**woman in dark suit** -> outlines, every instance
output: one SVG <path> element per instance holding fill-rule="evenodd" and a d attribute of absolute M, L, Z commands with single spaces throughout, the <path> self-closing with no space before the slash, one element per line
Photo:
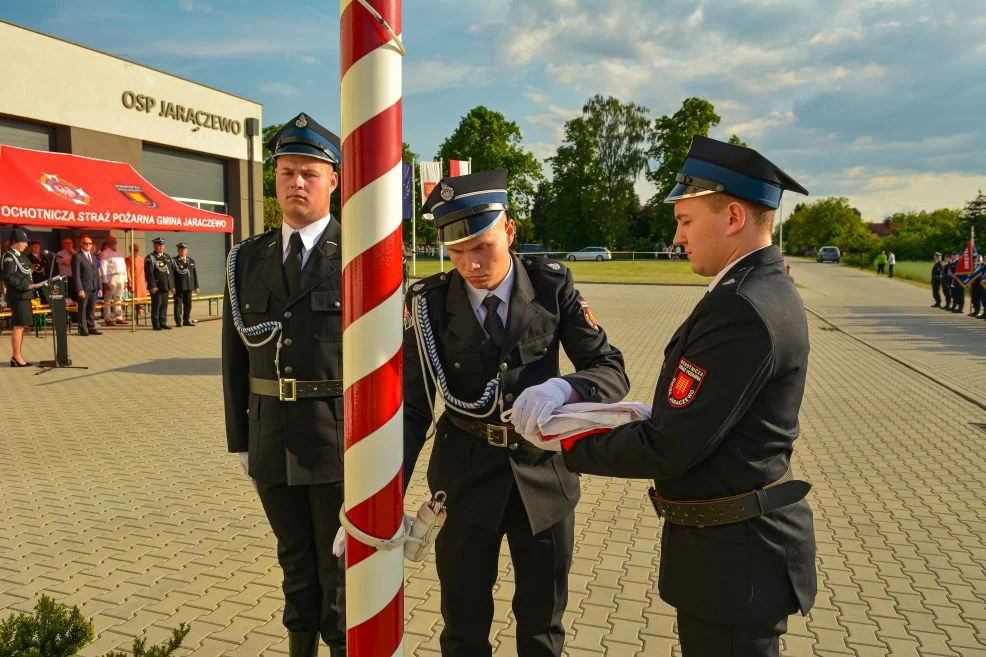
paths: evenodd
<path fill-rule="evenodd" d="M 10 362 L 10 367 L 25 367 L 31 365 L 22 357 L 21 348 L 25 328 L 33 324 L 32 304 L 33 290 L 43 287 L 44 283 L 32 283 L 32 266 L 30 261 L 24 254 L 29 238 L 24 229 L 16 228 L 10 234 L 11 248 L 3 255 L 2 262 L 3 279 L 7 289 L 7 302 L 12 312 L 12 356 Z"/>

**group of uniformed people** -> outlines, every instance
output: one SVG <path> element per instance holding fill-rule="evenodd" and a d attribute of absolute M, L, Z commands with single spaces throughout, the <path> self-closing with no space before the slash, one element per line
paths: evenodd
<path fill-rule="evenodd" d="M 806 484 L 793 478 L 790 462 L 804 388 L 809 344 L 804 308 L 771 237 L 773 215 L 784 189 L 808 193 L 789 176 L 751 149 L 696 136 L 672 195 L 678 226 L 674 242 L 683 247 L 697 273 L 715 277 L 706 294 L 667 345 L 650 419 L 565 444 L 542 443 L 536 425 L 567 402 L 618 402 L 630 391 L 624 360 L 576 287 L 571 271 L 554 260 L 521 258 L 509 251 L 516 231 L 508 212 L 505 169 L 442 179 L 426 201 L 455 269 L 411 284 L 405 301 L 404 374 L 405 487 L 428 436 L 435 436 L 426 476 L 431 490 L 446 493 L 448 516 L 435 544 L 444 626 L 440 641 L 445 657 L 492 655 L 489 639 L 500 548 L 505 536 L 515 575 L 516 643 L 519 657 L 560 656 L 565 642 L 564 617 L 581 473 L 654 480 L 651 500 L 665 524 L 659 593 L 678 610 L 678 630 L 683 656 L 776 655 L 789 613 L 809 611 L 815 595 L 815 544 Z M 275 537 L 283 574 L 284 614 L 291 657 L 312 657 L 322 639 L 335 657 L 346 653 L 344 564 L 332 551 L 343 500 L 342 302 L 341 225 L 329 212 L 329 200 L 339 181 L 339 138 L 302 112 L 269 141 L 284 225 L 235 245 L 228 260 L 222 343 L 227 446 L 253 481 Z M 575 371 L 562 377 L 559 362 L 563 349 Z M 441 417 L 434 417 L 437 396 L 445 403 Z"/>
<path fill-rule="evenodd" d="M 159 236 L 153 240 L 153 251 L 145 257 L 144 272 L 146 283 L 151 300 L 151 317 L 153 330 L 170 330 L 167 320 L 167 311 L 169 292 L 173 297 L 173 314 L 176 327 L 187 326 L 194 326 L 196 322 L 190 318 L 192 303 L 192 294 L 200 291 L 195 261 L 188 256 L 189 246 L 184 242 L 180 242 L 176 245 L 177 255 L 172 257 L 165 253 L 165 240 Z"/>
<path fill-rule="evenodd" d="M 935 252 L 931 275 L 932 292 L 934 301 L 931 307 L 962 314 L 965 307 L 965 291 L 969 290 L 970 302 L 969 316 L 986 320 L 986 275 L 986 266 L 981 255 L 975 255 L 972 272 L 968 274 L 956 273 L 963 254 L 957 253 L 944 256 L 939 252 Z M 945 301 L 942 305 L 942 295 Z"/>

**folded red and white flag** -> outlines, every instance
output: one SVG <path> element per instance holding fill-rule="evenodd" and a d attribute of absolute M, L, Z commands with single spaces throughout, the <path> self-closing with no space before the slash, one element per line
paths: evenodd
<path fill-rule="evenodd" d="M 564 405 L 557 409 L 545 422 L 539 423 L 537 440 L 530 441 L 543 449 L 558 449 L 563 440 L 569 444 L 590 435 L 608 432 L 614 428 L 629 422 L 649 419 L 651 415 L 651 408 L 648 404 L 633 402 L 622 402 L 609 404 L 585 402 Z"/>

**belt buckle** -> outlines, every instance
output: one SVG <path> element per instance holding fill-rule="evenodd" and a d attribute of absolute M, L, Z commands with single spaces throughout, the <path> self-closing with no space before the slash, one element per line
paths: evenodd
<path fill-rule="evenodd" d="M 279 401 L 292 402 L 297 401 L 297 380 L 292 378 L 288 379 L 278 379 Z M 285 394 L 285 384 L 287 384 L 289 393 Z"/>
<path fill-rule="evenodd" d="M 486 438 L 489 445 L 496 447 L 506 448 L 508 445 L 508 427 L 488 424 L 486 426 Z"/>

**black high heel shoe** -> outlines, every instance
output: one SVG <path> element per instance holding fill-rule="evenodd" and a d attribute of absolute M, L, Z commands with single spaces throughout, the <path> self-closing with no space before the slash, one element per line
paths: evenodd
<path fill-rule="evenodd" d="M 26 362 L 22 364 L 11 358 L 10 363 L 10 367 L 27 367 L 31 365 L 31 363 L 30 362 Z"/>

